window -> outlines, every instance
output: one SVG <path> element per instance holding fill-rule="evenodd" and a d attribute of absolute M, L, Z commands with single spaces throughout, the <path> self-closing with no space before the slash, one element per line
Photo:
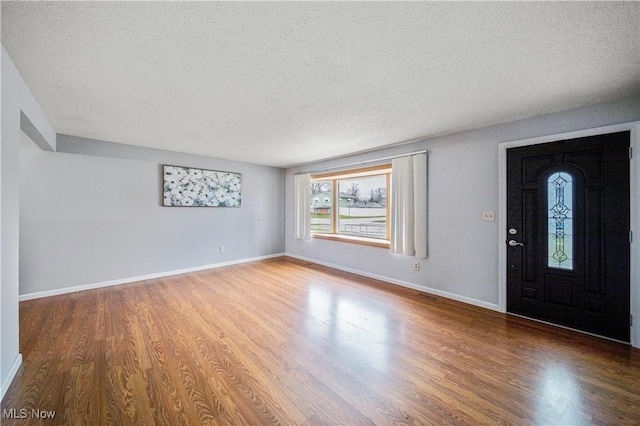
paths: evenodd
<path fill-rule="evenodd" d="M 310 185 L 313 201 L 311 204 L 311 233 L 321 232 L 322 233 L 331 233 L 333 228 L 332 221 L 332 208 L 333 204 L 332 199 L 333 196 L 332 181 L 318 181 L 312 180 Z"/>
<path fill-rule="evenodd" d="M 387 195 L 390 186 L 391 164 L 386 165 L 313 176 L 311 180 L 311 232 L 313 237 L 320 238 L 338 239 L 345 241 L 385 247 L 389 247 L 389 206 Z"/>
<path fill-rule="evenodd" d="M 548 202 L 548 266 L 563 269 L 573 270 L 573 244 L 572 240 L 573 234 L 573 179 L 571 175 L 565 172 L 553 173 L 547 180 L 548 190 L 547 194 Z"/>

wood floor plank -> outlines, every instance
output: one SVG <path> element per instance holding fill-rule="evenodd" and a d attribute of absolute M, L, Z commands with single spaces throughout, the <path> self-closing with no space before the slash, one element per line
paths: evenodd
<path fill-rule="evenodd" d="M 20 347 L 24 363 L 2 402 L 2 424 L 44 424 L 31 410 L 56 411 L 56 416 L 45 424 L 77 425 L 197 425 L 249 425 L 492 424 L 515 425 L 540 424 L 640 424 L 640 351 L 624 345 L 514 317 L 285 257 L 23 302 L 20 306 Z M 26 418 L 11 418 L 26 412 Z"/>

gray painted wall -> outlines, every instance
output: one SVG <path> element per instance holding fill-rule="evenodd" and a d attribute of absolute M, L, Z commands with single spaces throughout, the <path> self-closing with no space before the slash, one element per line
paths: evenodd
<path fill-rule="evenodd" d="M 287 170 L 127 146 L 60 135 L 57 153 L 20 147 L 20 111 L 48 144 L 55 148 L 55 132 L 7 55 L 2 48 L 2 143 L 0 153 L 0 214 L 2 272 L 0 276 L 0 379 L 4 391 L 18 356 L 18 294 L 30 294 L 280 253 L 286 249 L 287 253 L 435 291 L 487 307 L 498 306 L 498 223 L 481 221 L 482 210 L 498 210 L 498 146 L 501 142 L 640 120 L 640 102 L 637 98 L 597 105 L 471 131 Z M 322 240 L 298 241 L 292 238 L 292 176 L 297 170 L 312 170 L 426 148 L 429 152 L 429 255 L 419 272 L 412 271 L 413 258 L 391 254 L 388 250 Z M 243 173 L 243 203 L 241 209 L 187 208 L 161 208 L 161 166 L 165 163 L 238 172 Z M 226 254 L 219 253 L 219 245 L 226 245 Z"/>
<path fill-rule="evenodd" d="M 24 295 L 209 265 L 275 254 L 284 252 L 284 169 L 130 146 L 62 135 L 58 135 L 58 153 L 22 147 L 20 165 L 23 172 L 20 184 L 20 294 Z M 242 173 L 242 206 L 236 208 L 162 207 L 162 164 L 169 164 Z M 220 253 L 220 245 L 225 245 L 225 253 Z"/>
<path fill-rule="evenodd" d="M 498 179 L 498 144 L 503 142 L 640 120 L 640 98 L 630 98 L 624 100 L 591 106 L 431 139 L 359 155 L 292 168 L 286 171 L 286 250 L 288 254 L 387 279 L 493 309 L 498 309 L 499 300 L 498 277 L 498 222 L 482 222 L 482 213 L 486 210 L 498 211 L 499 184 Z M 428 235 L 429 253 L 428 259 L 422 260 L 420 271 L 413 271 L 414 258 L 392 254 L 389 250 L 324 240 L 299 241 L 293 238 L 293 174 L 299 171 L 314 171 L 329 167 L 409 152 L 426 148 L 429 152 Z"/>
<path fill-rule="evenodd" d="M 20 174 L 19 165 L 20 139 L 23 131 L 27 131 L 45 149 L 55 149 L 55 131 L 3 47 L 1 53 L 1 75 L 2 97 L 1 101 L 2 111 L 1 118 L 0 173 L 1 196 L 0 201 L 0 254 L 1 262 L 0 287 L 0 398 L 4 394 L 20 364 L 18 315 L 19 215 L 19 188 Z"/>

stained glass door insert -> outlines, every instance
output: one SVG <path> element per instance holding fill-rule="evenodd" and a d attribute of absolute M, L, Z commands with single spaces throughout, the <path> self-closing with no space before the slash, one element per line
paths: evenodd
<path fill-rule="evenodd" d="M 563 269 L 573 270 L 573 179 L 570 174 L 563 172 L 558 172 L 551 175 L 547 180 L 548 186 L 547 192 L 548 204 L 548 266 Z"/>

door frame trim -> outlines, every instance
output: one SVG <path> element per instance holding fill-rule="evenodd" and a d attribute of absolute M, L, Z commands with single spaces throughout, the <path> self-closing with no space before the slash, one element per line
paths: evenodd
<path fill-rule="evenodd" d="M 506 313 L 507 287 L 507 252 L 505 243 L 507 239 L 506 225 L 507 211 L 507 152 L 509 148 L 519 147 L 604 134 L 626 131 L 630 131 L 630 143 L 633 150 L 633 154 L 630 164 L 630 224 L 634 237 L 631 246 L 630 311 L 635 320 L 630 332 L 632 346 L 640 349 L 640 121 L 625 123 L 531 138 L 498 143 L 499 167 L 499 182 L 498 229 L 499 234 L 498 243 L 499 262 L 498 269 L 499 288 L 498 303 L 499 310 Z"/>

